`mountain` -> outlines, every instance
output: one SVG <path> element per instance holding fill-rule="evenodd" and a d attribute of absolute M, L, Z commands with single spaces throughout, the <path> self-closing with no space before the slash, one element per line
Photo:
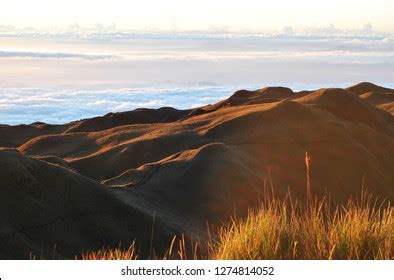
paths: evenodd
<path fill-rule="evenodd" d="M 119 201 L 111 190 L 98 183 L 62 166 L 27 157 L 12 149 L 0 149 L 0 213 L 1 221 L 0 244 L 0 258 L 28 258 L 32 257 L 45 258 L 72 258 L 80 253 L 82 248 L 86 250 L 95 249 L 106 246 L 118 246 L 120 242 L 130 242 L 130 236 L 134 236 L 143 245 L 149 243 L 152 223 L 152 216 Z M 162 225 L 156 232 L 155 244 L 165 245 L 164 241 L 170 237 L 171 229 Z M 158 225 L 162 222 L 155 220 Z"/>
<path fill-rule="evenodd" d="M 39 123 L 20 126 L 0 126 L 0 146 L 5 146 L 0 152 L 0 170 L 3 216 L 0 234 L 6 238 L 4 243 L 0 240 L 0 257 L 26 258 L 29 252 L 52 252 L 55 243 L 64 257 L 75 256 L 83 250 L 100 248 L 105 245 L 127 244 L 135 238 L 144 249 L 151 247 L 150 238 L 154 228 L 154 248 L 159 251 L 174 233 L 184 233 L 188 236 L 205 236 L 207 224 L 219 224 L 234 214 L 242 216 L 262 198 L 265 188 L 272 186 L 277 196 L 284 196 L 289 190 L 301 199 L 305 198 L 306 173 L 304 159 L 306 151 L 312 157 L 311 182 L 313 192 L 320 196 L 328 194 L 333 200 L 342 201 L 360 192 L 363 186 L 387 201 L 394 201 L 394 91 L 368 83 L 362 83 L 346 89 L 336 88 L 297 92 L 281 87 L 269 87 L 254 91 L 241 90 L 218 103 L 188 110 L 177 110 L 172 108 L 142 109 L 121 113 L 112 113 L 101 117 L 55 126 Z"/>

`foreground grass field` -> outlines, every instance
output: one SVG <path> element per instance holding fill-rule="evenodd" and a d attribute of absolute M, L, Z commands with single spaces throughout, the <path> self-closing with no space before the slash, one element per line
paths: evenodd
<path fill-rule="evenodd" d="M 251 209 L 246 219 L 232 219 L 230 224 L 219 229 L 215 236 L 204 243 L 193 243 L 187 247 L 185 238 L 173 238 L 166 255 L 159 257 L 155 256 L 150 258 L 159 259 L 208 259 L 231 260 L 286 259 L 326 260 L 339 259 L 384 259 L 389 260 L 394 258 L 394 234 L 393 207 L 388 203 L 378 204 L 378 200 L 366 192 L 364 186 L 359 197 L 350 199 L 346 204 L 337 204 L 333 208 L 328 198 L 317 199 L 313 196 L 310 177 L 311 159 L 306 152 L 305 160 L 306 170 L 306 202 L 300 202 L 292 197 L 290 193 L 283 198 L 275 197 L 271 181 L 271 190 L 265 187 L 263 199 L 258 209 Z M 104 249 L 97 252 L 91 252 L 83 255 L 82 259 L 88 260 L 101 259 L 138 259 L 138 252 L 133 243 L 127 250 L 115 249 Z"/>
<path fill-rule="evenodd" d="M 240 259 L 244 260 L 267 259 L 390 259 L 394 258 L 393 234 L 394 230 L 393 215 L 393 209 L 390 205 L 378 206 L 372 196 L 363 192 L 358 200 L 350 199 L 346 205 L 339 205 L 332 209 L 327 199 L 320 200 L 312 199 L 304 206 L 294 201 L 290 194 L 281 200 L 270 196 L 263 201 L 259 209 L 250 210 L 249 214 L 245 220 L 234 220 L 227 226 L 221 228 L 214 239 L 203 244 L 196 244 L 193 250 L 186 250 L 185 240 L 181 238 L 178 245 L 174 246 L 175 238 L 169 246 L 167 254 L 158 258 L 163 259 Z M 138 252 L 133 243 L 128 250 L 114 249 L 102 250 L 85 254 L 82 259 L 138 259 Z M 208 247 L 208 252 L 202 255 L 198 254 L 198 247 Z"/>

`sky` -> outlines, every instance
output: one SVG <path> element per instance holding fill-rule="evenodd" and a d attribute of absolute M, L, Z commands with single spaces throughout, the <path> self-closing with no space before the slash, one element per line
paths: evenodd
<path fill-rule="evenodd" d="M 123 0 L 50 0 L 0 0 L 0 124 L 18 124 L 39 121 L 50 123 L 60 123 L 143 107 L 155 108 L 166 106 L 189 108 L 215 102 L 232 94 L 235 90 L 243 88 L 255 89 L 267 86 L 288 86 L 294 90 L 315 89 L 322 87 L 345 87 L 363 81 L 367 81 L 394 88 L 394 0 L 357 1 L 353 0 L 339 1 L 285 0 L 267 1 L 247 0 L 239 1 L 203 0 L 195 1 L 159 0 L 129 1 Z"/>
<path fill-rule="evenodd" d="M 343 29 L 355 29 L 366 24 L 371 24 L 377 30 L 387 32 L 393 32 L 394 0 L 331 0 L 327 1 L 305 0 L 268 0 L 246 0 L 242 1 L 226 0 L 164 0 L 133 0 L 29 0 L 2 0 L 0 11 L 0 24 L 21 27 L 34 27 L 49 28 L 53 26 L 65 26 L 77 24 L 83 26 L 102 25 L 106 26 L 114 24 L 120 28 L 144 30 L 144 29 L 173 30 L 181 31 L 188 30 L 227 29 L 234 31 L 262 31 L 278 29 L 286 27 L 325 26 L 332 24 Z"/>

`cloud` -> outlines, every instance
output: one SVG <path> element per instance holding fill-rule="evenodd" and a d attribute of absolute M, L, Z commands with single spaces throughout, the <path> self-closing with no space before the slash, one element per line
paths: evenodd
<path fill-rule="evenodd" d="M 97 60 L 110 59 L 115 57 L 111 55 L 93 54 L 68 53 L 66 52 L 44 52 L 22 51 L 8 51 L 0 50 L 0 58 L 40 58 L 63 59 L 78 59 L 93 60 Z"/>
<path fill-rule="evenodd" d="M 240 88 L 253 89 L 261 88 L 262 84 L 254 84 L 246 87 L 241 85 L 235 86 L 218 86 L 166 87 L 134 88 L 128 88 L 109 90 L 88 90 L 80 91 L 26 88 L 0 88 L 0 124 L 28 124 L 37 121 L 41 121 L 54 124 L 65 123 L 76 120 L 104 115 L 110 112 L 128 111 L 138 108 L 157 108 L 169 106 L 181 109 L 191 108 L 214 103 L 227 97 Z M 295 90 L 312 89 L 327 86 L 334 86 L 336 85 L 302 84 L 281 84 L 290 87 Z M 394 84 L 383 85 L 393 88 Z M 350 85 L 344 84 L 343 87 Z"/>
<path fill-rule="evenodd" d="M 236 89 L 232 87 L 216 87 L 199 86 L 182 88 L 174 87 L 142 88 L 132 89 L 128 88 L 111 90 L 95 90 L 79 91 L 38 89 L 30 88 L 18 88 L 0 89 L 0 124 L 27 124 L 39 121 L 56 124 L 69 122 L 75 120 L 103 115 L 109 112 L 116 112 L 132 110 L 138 108 L 158 108 L 166 106 L 170 106 L 182 109 L 187 108 L 191 108 L 194 104 L 201 103 L 202 100 L 206 101 L 215 102 L 228 96 Z"/>
<path fill-rule="evenodd" d="M 0 25 L 0 36 L 9 36 L 31 38 L 31 37 L 64 38 L 82 38 L 94 40 L 99 40 L 107 38 L 118 39 L 145 38 L 158 38 L 162 37 L 173 38 L 208 38 L 241 37 L 252 37 L 256 36 L 260 37 L 291 36 L 309 36 L 316 37 L 349 36 L 383 36 L 391 34 L 379 31 L 370 23 L 366 22 L 359 27 L 350 29 L 340 28 L 333 24 L 329 24 L 325 26 L 312 26 L 288 25 L 270 30 L 233 29 L 227 25 L 222 25 L 208 24 L 206 28 L 192 30 L 178 29 L 175 17 L 169 29 L 164 29 L 149 27 L 135 29 L 125 28 L 120 28 L 113 22 L 110 24 L 105 24 L 98 22 L 92 25 L 82 25 L 77 22 L 67 25 L 35 27 L 25 27 L 9 25 Z"/>
<path fill-rule="evenodd" d="M 104 48 L 110 50 L 109 54 L 89 53 L 78 53 L 80 47 L 86 47 L 86 42 L 81 43 L 78 39 L 68 39 L 64 45 L 57 45 L 60 51 L 28 51 L 0 50 L 0 57 L 15 58 L 43 58 L 96 60 L 115 59 L 126 61 L 215 61 L 227 60 L 282 59 L 297 59 L 301 57 L 311 60 L 316 60 L 337 57 L 354 61 L 358 56 L 361 62 L 375 60 L 375 62 L 382 58 L 392 60 L 394 56 L 393 36 L 373 36 L 361 35 L 324 37 L 313 35 L 299 35 L 290 27 L 286 27 L 283 33 L 274 35 L 252 34 L 247 35 L 231 34 L 214 35 L 210 34 L 136 34 L 116 33 L 96 34 L 91 36 L 106 36 L 97 41 L 89 41 L 88 45 L 93 51 L 98 52 Z M 69 47 L 71 43 L 74 47 L 75 52 L 63 51 L 63 46 Z M 158 44 L 153 44 L 147 40 L 157 40 Z M 116 40 L 122 38 L 127 41 L 121 43 Z M 190 39 L 194 39 L 200 41 L 197 45 Z M 328 29 L 335 30 L 335 26 Z M 151 44 L 145 47 L 146 43 Z"/>

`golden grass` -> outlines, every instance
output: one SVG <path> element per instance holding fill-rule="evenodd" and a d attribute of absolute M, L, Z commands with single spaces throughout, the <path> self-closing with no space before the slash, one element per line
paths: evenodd
<path fill-rule="evenodd" d="M 315 200 L 307 207 L 292 200 L 291 194 L 282 199 L 271 197 L 265 200 L 258 209 L 250 210 L 248 216 L 242 220 L 234 220 L 228 225 L 221 228 L 217 235 L 216 241 L 207 241 L 203 245 L 210 248 L 207 256 L 199 255 L 199 244 L 196 243 L 188 256 L 184 238 L 180 239 L 176 250 L 174 250 L 175 237 L 172 241 L 166 254 L 158 259 L 228 259 L 245 260 L 268 259 L 372 259 L 393 259 L 394 255 L 393 234 L 394 230 L 393 215 L 393 208 L 389 206 L 377 207 L 375 201 L 371 196 L 363 192 L 359 200 L 350 199 L 346 205 L 340 205 L 330 210 L 330 204 L 325 198 L 319 201 Z M 126 250 L 119 249 L 101 250 L 84 254 L 82 259 L 89 260 L 93 259 L 104 260 L 133 260 L 139 258 L 134 243 Z"/>
<path fill-rule="evenodd" d="M 337 206 L 334 210 L 330 209 L 329 203 L 325 199 L 311 203 L 309 207 L 303 207 L 292 201 L 290 195 L 282 200 L 273 198 L 269 201 L 265 201 L 258 210 L 251 210 L 244 221 L 234 221 L 228 226 L 221 229 L 212 257 L 214 259 L 244 259 L 248 260 L 265 259 L 393 259 L 393 234 L 394 228 L 393 219 L 393 209 L 389 206 L 384 208 L 375 206 L 371 197 L 363 192 L 359 201 L 351 200 L 344 206 Z"/>
<path fill-rule="evenodd" d="M 117 248 L 105 249 L 97 250 L 99 251 L 90 252 L 83 254 L 82 257 L 83 260 L 134 260 L 138 259 L 138 254 L 136 249 L 135 242 L 132 242 L 130 246 L 126 249 Z"/>
<path fill-rule="evenodd" d="M 184 235 L 180 236 L 181 237 L 174 236 L 170 244 L 168 249 L 163 256 L 158 256 L 155 254 L 150 254 L 150 258 L 149 256 L 148 259 L 159 260 L 194 260 L 207 259 L 201 252 L 200 247 L 200 242 L 192 242 L 188 245 Z M 125 249 L 117 248 L 105 248 L 97 251 L 93 251 L 86 253 L 82 254 L 81 260 L 135 260 L 140 259 L 136 246 L 135 241 L 129 247 Z"/>
<path fill-rule="evenodd" d="M 377 200 L 363 189 L 358 199 L 351 199 L 345 204 L 332 207 L 329 199 L 323 198 L 319 200 L 313 197 L 310 178 L 311 158 L 306 152 L 305 158 L 307 187 L 307 203 L 301 203 L 294 199 L 290 193 L 284 198 L 275 198 L 271 179 L 271 190 L 264 189 L 264 199 L 258 209 L 251 209 L 245 219 L 233 219 L 230 224 L 219 229 L 214 239 L 193 244 L 187 250 L 184 236 L 179 241 L 175 247 L 176 236 L 172 241 L 166 254 L 158 259 L 211 259 L 228 260 L 285 259 L 325 260 L 336 259 L 394 259 L 394 234 L 393 209 L 389 203 L 377 205 Z M 127 250 L 116 249 L 93 252 L 83 255 L 81 259 L 138 259 L 134 242 Z M 201 254 L 199 248 L 209 248 L 207 253 Z"/>

